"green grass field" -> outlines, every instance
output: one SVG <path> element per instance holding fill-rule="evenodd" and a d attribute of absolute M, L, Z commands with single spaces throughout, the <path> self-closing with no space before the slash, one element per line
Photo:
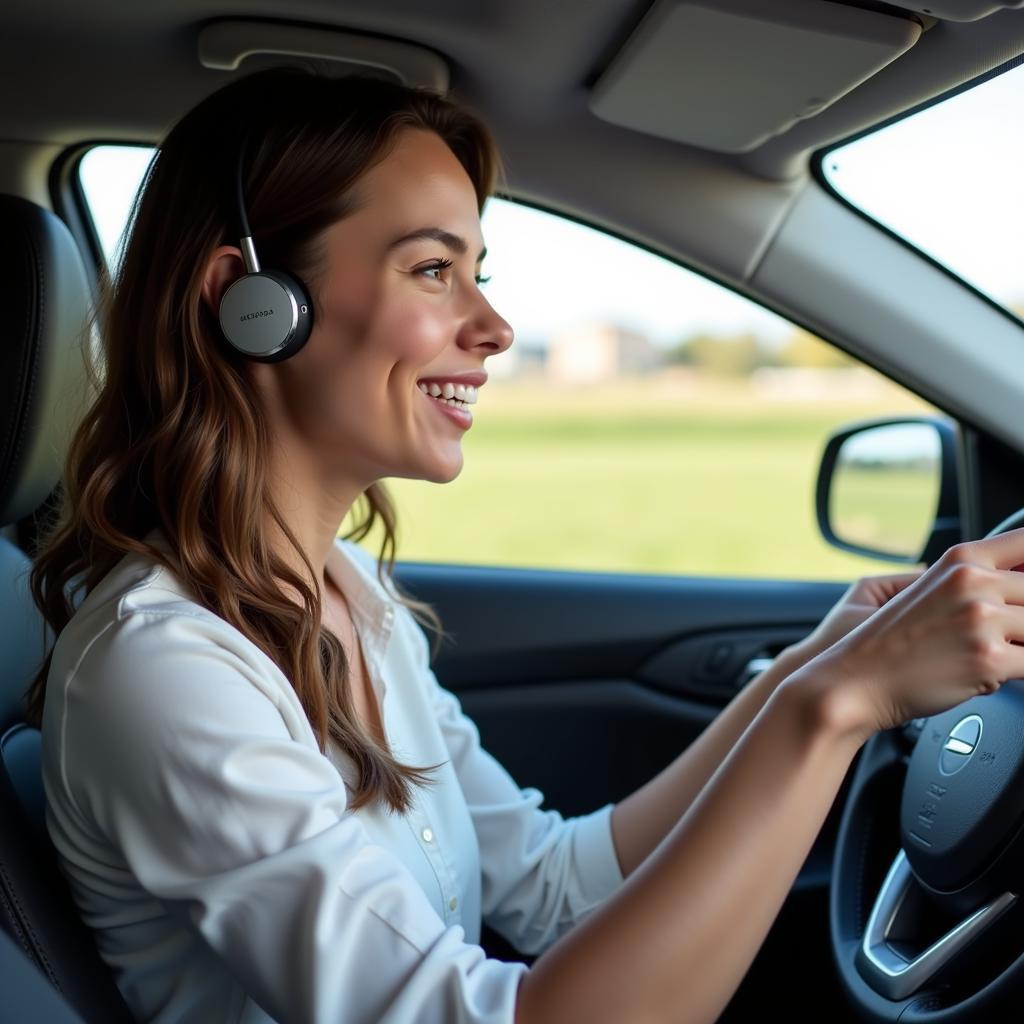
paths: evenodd
<path fill-rule="evenodd" d="M 463 439 L 464 467 L 458 478 L 446 485 L 401 479 L 386 481 L 398 507 L 398 559 L 585 570 L 842 580 L 908 568 L 847 554 L 825 545 L 814 520 L 813 491 L 819 460 L 829 433 L 850 421 L 931 409 L 895 386 L 870 399 L 759 400 L 746 384 L 702 381 L 695 386 L 636 379 L 607 388 L 577 386 L 557 389 L 537 383 L 491 381 L 474 408 L 474 424 Z M 380 535 L 375 531 L 364 543 L 376 552 Z"/>

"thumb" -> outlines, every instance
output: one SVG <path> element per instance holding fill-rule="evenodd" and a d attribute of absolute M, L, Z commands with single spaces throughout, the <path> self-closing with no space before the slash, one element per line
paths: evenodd
<path fill-rule="evenodd" d="M 868 577 L 863 580 L 864 587 L 860 596 L 879 607 L 897 595 L 919 579 L 924 573 L 925 569 L 919 569 L 909 573 L 887 575 L 885 576 Z"/>

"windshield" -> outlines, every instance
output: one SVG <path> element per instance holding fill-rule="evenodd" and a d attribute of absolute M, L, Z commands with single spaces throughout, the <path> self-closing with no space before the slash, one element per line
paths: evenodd
<path fill-rule="evenodd" d="M 827 182 L 847 201 L 1020 318 L 1024 319 L 1024 198 L 1019 180 L 1024 161 L 1024 65 L 1019 64 L 930 106 L 826 153 L 820 167 Z"/>

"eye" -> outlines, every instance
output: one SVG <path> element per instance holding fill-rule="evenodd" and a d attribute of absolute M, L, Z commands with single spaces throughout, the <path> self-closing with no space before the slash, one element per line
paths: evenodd
<path fill-rule="evenodd" d="M 435 272 L 439 275 L 432 278 L 434 280 L 441 281 L 440 272 L 451 267 L 453 262 L 451 259 L 444 258 L 436 260 L 424 267 L 418 268 L 417 273 L 429 276 Z"/>
<path fill-rule="evenodd" d="M 443 281 L 440 273 L 454 265 L 452 259 L 442 258 L 436 260 L 425 266 L 418 268 L 415 272 L 418 274 L 427 276 L 436 281 Z M 474 278 L 477 285 L 480 286 L 487 284 L 491 279 L 490 275 L 486 276 L 477 273 Z"/>

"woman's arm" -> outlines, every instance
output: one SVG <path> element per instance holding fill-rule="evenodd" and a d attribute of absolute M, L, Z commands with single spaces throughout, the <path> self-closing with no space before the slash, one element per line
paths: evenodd
<path fill-rule="evenodd" d="M 865 735 L 835 725 L 828 710 L 828 689 L 819 680 L 803 679 L 800 685 L 777 686 L 688 809 L 659 846 L 612 897 L 542 955 L 519 984 L 516 1024 L 539 1024 L 581 1019 L 596 1024 L 629 1021 L 633 1024 L 713 1021 L 727 1004 L 767 934 L 823 822 L 849 766 Z"/>
<path fill-rule="evenodd" d="M 616 805 L 612 812 L 611 822 L 614 843 L 622 874 L 627 877 L 643 862 L 684 814 L 781 682 L 811 658 L 798 644 L 780 653 L 770 666 L 751 681 L 679 756 L 656 776 Z"/>
<path fill-rule="evenodd" d="M 1010 569 L 1024 564 L 1024 528 L 994 537 L 954 546 L 918 578 L 857 627 L 778 686 L 685 813 L 662 842 L 607 901 L 543 954 L 518 984 L 516 1024 L 579 1020 L 600 1024 L 626 1020 L 640 1024 L 714 1021 L 730 999 L 779 912 L 858 748 L 872 734 L 920 715 L 933 715 L 1024 675 L 1024 577 Z"/>
<path fill-rule="evenodd" d="M 845 636 L 920 577 L 921 569 L 908 573 L 864 577 L 851 585 L 809 637 L 784 650 L 768 669 L 746 686 L 688 748 L 657 776 L 617 805 L 612 812 L 613 839 L 623 875 L 627 876 L 651 853 L 693 801 L 779 684 L 788 676 Z"/>

